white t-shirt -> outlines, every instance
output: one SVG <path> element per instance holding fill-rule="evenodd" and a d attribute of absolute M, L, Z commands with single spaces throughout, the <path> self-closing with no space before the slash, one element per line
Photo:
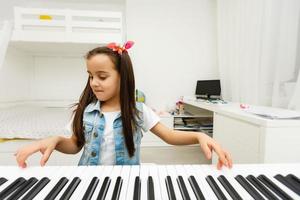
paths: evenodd
<path fill-rule="evenodd" d="M 113 126 L 113 122 L 117 116 L 120 112 L 121 111 L 118 111 L 114 112 L 101 112 L 104 114 L 105 120 L 105 126 L 103 136 L 103 141 L 101 145 L 101 154 L 99 162 L 102 165 L 114 165 L 115 163 L 115 146 L 114 139 Z M 160 120 L 159 116 L 150 108 L 144 104 L 143 103 L 142 109 L 143 107 L 143 117 L 144 123 L 142 127 L 143 131 L 146 132 L 156 125 Z"/>

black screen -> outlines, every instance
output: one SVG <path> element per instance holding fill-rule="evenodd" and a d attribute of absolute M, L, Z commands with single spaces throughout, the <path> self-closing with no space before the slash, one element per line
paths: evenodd
<path fill-rule="evenodd" d="M 199 80 L 198 82 L 197 80 L 196 95 L 209 95 L 207 96 L 214 95 L 220 95 L 221 93 L 220 80 Z"/>

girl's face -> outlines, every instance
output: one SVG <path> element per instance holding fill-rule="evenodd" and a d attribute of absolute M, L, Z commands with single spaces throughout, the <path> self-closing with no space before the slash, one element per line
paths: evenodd
<path fill-rule="evenodd" d="M 102 101 L 106 101 L 114 98 L 118 98 L 120 89 L 120 76 L 118 72 L 115 68 L 115 64 L 111 61 L 110 57 L 105 54 L 98 54 L 93 56 L 87 60 L 87 71 L 89 74 L 89 82 L 92 89 L 94 93 L 98 100 Z"/>

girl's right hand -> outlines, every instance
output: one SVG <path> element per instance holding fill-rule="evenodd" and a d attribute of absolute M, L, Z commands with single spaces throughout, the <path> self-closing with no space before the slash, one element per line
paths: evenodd
<path fill-rule="evenodd" d="M 43 155 L 40 161 L 40 165 L 43 166 L 44 166 L 46 162 L 47 162 L 51 154 L 55 148 L 59 141 L 59 137 L 54 137 L 51 137 L 37 141 L 33 143 L 19 149 L 17 151 L 15 154 L 17 163 L 18 163 L 19 167 L 26 168 L 27 164 L 26 163 L 27 158 L 34 153 L 40 151 Z"/>

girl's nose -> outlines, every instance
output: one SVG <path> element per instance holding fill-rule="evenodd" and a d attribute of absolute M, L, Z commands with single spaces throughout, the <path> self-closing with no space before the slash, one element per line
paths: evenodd
<path fill-rule="evenodd" d="M 99 82 L 95 79 L 92 79 L 91 81 L 91 85 L 92 87 L 95 86 L 99 86 Z"/>

